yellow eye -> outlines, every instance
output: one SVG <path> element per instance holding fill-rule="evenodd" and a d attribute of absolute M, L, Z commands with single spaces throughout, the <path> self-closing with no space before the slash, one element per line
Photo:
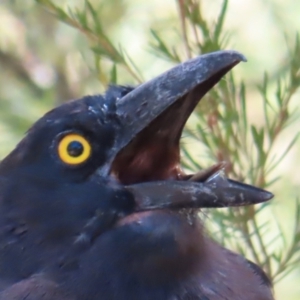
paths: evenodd
<path fill-rule="evenodd" d="M 60 142 L 59 141 L 58 149 L 58 153 L 60 158 L 63 162 L 67 164 L 74 165 L 80 164 L 84 162 L 90 157 L 91 153 L 91 146 L 89 142 L 82 136 L 78 134 L 69 134 L 65 136 L 64 136 Z"/>

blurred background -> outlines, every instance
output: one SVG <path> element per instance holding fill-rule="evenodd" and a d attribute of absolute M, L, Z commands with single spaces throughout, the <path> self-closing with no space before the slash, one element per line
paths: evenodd
<path fill-rule="evenodd" d="M 1 0 L 0 8 L 0 160 L 8 153 L 24 135 L 29 126 L 51 108 L 64 101 L 88 94 L 102 93 L 110 79 L 104 76 L 110 72 L 101 70 L 112 67 L 104 60 L 99 66 L 91 49 L 92 43 L 83 32 L 59 20 L 42 5 L 32 0 L 23 1 Z M 265 123 L 258 87 L 263 81 L 265 71 L 269 73 L 270 93 L 276 93 L 276 80 L 281 72 L 287 72 L 287 59 L 290 49 L 294 47 L 296 34 L 300 27 L 300 2 L 289 0 L 229 0 L 227 7 L 223 29 L 228 33 L 226 37 L 229 41 L 225 48 L 241 51 L 249 61 L 236 67 L 234 71 L 235 77 L 238 82 L 243 80 L 247 88 L 248 118 L 258 126 Z M 132 69 L 136 65 L 141 74 L 138 79 L 119 69 L 117 82 L 123 84 L 136 84 L 138 80 L 147 80 L 174 65 L 174 61 L 160 58 L 150 44 L 158 41 L 149 30 L 153 29 L 167 37 L 168 44 L 177 45 L 182 38 L 178 13 L 180 1 L 166 0 L 139 1 L 135 0 L 114 0 L 109 1 L 95 0 L 90 2 L 99 13 L 102 26 L 117 49 L 121 45 L 132 61 Z M 300 141 L 296 140 L 289 152 L 282 158 L 273 175 L 280 178 L 268 188 L 277 196 L 263 217 L 268 219 L 279 218 L 287 245 L 292 238 L 295 221 L 296 200 L 299 196 L 300 177 L 298 173 L 300 158 Z M 291 272 L 275 285 L 275 295 L 278 300 L 289 299 L 293 300 L 300 299 L 300 262 Z M 293 123 L 280 133 L 280 138 L 276 139 L 275 151 L 281 152 L 300 129 L 299 107 L 300 95 L 295 89 L 289 103 L 289 111 L 294 113 Z M 201 14 L 213 24 L 219 15 L 223 1 L 202 0 L 201 5 Z M 47 1 L 56 4 L 66 12 L 75 12 L 83 7 L 84 2 L 77 0 Z M 199 154 L 201 149 L 194 140 L 186 140 L 186 147 L 191 149 L 196 147 Z M 187 56 L 183 48 L 181 58 Z M 205 155 L 200 155 L 199 159 L 205 161 Z"/>

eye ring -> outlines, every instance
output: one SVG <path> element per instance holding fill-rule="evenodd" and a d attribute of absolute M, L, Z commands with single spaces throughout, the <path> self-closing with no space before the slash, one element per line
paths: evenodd
<path fill-rule="evenodd" d="M 81 135 L 76 133 L 70 133 L 66 135 L 60 140 L 60 141 L 58 145 L 58 155 L 62 162 L 69 165 L 78 165 L 83 163 L 87 161 L 91 155 L 92 149 L 91 150 L 91 145 L 87 139 Z"/>

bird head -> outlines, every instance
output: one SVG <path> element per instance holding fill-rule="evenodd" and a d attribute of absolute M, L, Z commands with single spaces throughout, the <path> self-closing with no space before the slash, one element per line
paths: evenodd
<path fill-rule="evenodd" d="M 25 137 L 9 155 L 1 162 L 0 172 L 2 192 L 1 199 L 1 209 L 7 222 L 22 222 L 27 226 L 40 228 L 43 237 L 56 239 L 77 236 L 77 240 L 92 240 L 100 234 L 124 218 L 147 211 L 153 213 L 161 209 L 177 210 L 190 208 L 238 206 L 262 202 L 272 198 L 272 193 L 225 178 L 220 164 L 196 175 L 185 175 L 180 166 L 180 151 L 179 143 L 183 128 L 188 118 L 200 100 L 228 71 L 245 58 L 236 51 L 219 51 L 194 58 L 177 66 L 157 77 L 135 88 L 116 86 L 110 87 L 104 96 L 89 96 L 65 103 L 49 112 L 34 124 Z"/>

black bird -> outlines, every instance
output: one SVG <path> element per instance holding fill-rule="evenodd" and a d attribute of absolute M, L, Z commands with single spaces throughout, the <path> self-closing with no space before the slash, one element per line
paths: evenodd
<path fill-rule="evenodd" d="M 89 96 L 63 104 L 49 112 L 34 124 L 25 137 L 0 164 L 0 300 L 7 300 L 80 300 L 218 300 L 222 299 L 259 300 L 273 299 L 270 281 L 260 268 L 240 255 L 225 249 L 206 236 L 197 212 L 199 208 L 247 205 L 269 200 L 273 196 L 269 192 L 224 178 L 221 164 L 195 175 L 185 175 L 180 168 L 179 141 L 185 122 L 201 98 L 234 66 L 245 58 L 235 51 L 220 51 L 195 58 L 180 65 L 150 81 L 135 88 L 123 87 L 110 87 L 104 96 Z"/>

